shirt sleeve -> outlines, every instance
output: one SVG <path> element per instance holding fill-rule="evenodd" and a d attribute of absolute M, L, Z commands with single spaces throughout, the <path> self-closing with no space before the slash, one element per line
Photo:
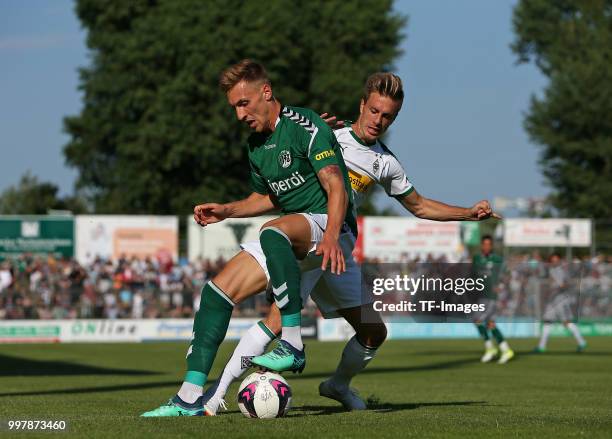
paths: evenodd
<path fill-rule="evenodd" d="M 269 188 L 265 180 L 257 171 L 257 170 L 251 161 L 249 161 L 250 165 L 250 185 L 252 190 L 257 193 L 265 195 L 269 194 Z"/>
<path fill-rule="evenodd" d="M 317 115 L 313 115 L 313 130 L 308 140 L 307 153 L 308 158 L 316 173 L 326 166 L 331 165 L 339 165 L 339 160 L 338 155 L 341 154 L 338 143 L 332 129 Z"/>
<path fill-rule="evenodd" d="M 395 156 L 388 154 L 388 166 L 386 171 L 381 178 L 381 184 L 388 195 L 394 197 L 403 197 L 410 194 L 415 189 L 409 180 L 402 166 Z"/>

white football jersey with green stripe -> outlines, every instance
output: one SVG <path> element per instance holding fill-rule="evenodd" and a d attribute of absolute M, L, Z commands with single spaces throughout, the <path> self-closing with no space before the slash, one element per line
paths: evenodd
<path fill-rule="evenodd" d="M 381 185 L 389 196 L 396 197 L 402 197 L 411 193 L 414 189 L 401 164 L 383 143 L 378 140 L 372 145 L 365 144 L 354 132 L 350 126 L 333 131 L 339 143 L 347 169 L 354 196 L 354 204 L 356 208 L 360 206 L 366 194 L 377 184 Z"/>

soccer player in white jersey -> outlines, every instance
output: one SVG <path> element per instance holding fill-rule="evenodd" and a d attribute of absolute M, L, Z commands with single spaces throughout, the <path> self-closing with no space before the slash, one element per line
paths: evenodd
<path fill-rule="evenodd" d="M 357 207 L 367 192 L 376 184 L 381 185 L 389 196 L 394 197 L 409 211 L 419 218 L 442 221 L 459 220 L 481 220 L 499 216 L 492 211 L 488 202 L 484 200 L 469 208 L 455 207 L 422 196 L 414 188 L 398 160 L 380 140 L 397 116 L 401 108 L 404 94 L 400 77 L 390 73 L 375 73 L 368 78 L 360 106 L 360 115 L 356 122 L 351 125 L 335 131 L 349 174 Z M 344 317 L 356 332 L 344 348 L 340 362 L 334 374 L 319 386 L 320 395 L 339 401 L 348 410 L 366 409 L 366 404 L 349 386 L 353 377 L 367 366 L 386 337 L 386 328 L 379 315 L 369 315 L 367 319 L 362 319 L 362 312 L 375 313 L 363 300 L 361 289 L 361 275 L 359 267 L 349 255 L 345 255 L 346 271 L 339 276 L 332 276 L 321 272 L 320 264 L 314 264 L 316 268 L 302 267 L 302 295 L 310 294 L 325 318 Z M 231 382 L 238 377 L 250 366 L 249 359 L 262 353 L 280 331 L 280 313 L 274 304 L 267 318 L 250 328 L 240 341 L 218 381 L 204 393 L 206 415 L 215 415 Z M 257 242 L 243 244 L 242 248 L 256 259 L 267 276 L 265 258 Z M 353 242 L 345 239 L 342 246 L 347 251 L 351 251 Z"/>
<path fill-rule="evenodd" d="M 550 258 L 549 273 L 550 290 L 542 319 L 544 322 L 542 329 L 541 337 L 538 345 L 535 349 L 535 353 L 544 353 L 553 322 L 560 321 L 573 335 L 577 343 L 577 352 L 582 352 L 586 348 L 587 344 L 578 327 L 573 321 L 575 317 L 572 309 L 572 305 L 575 299 L 571 293 L 569 274 L 570 267 L 564 267 L 561 260 L 561 256 L 557 253 L 553 253 Z"/>

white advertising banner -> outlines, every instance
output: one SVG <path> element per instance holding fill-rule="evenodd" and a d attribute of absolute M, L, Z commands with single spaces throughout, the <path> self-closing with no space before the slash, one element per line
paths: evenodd
<path fill-rule="evenodd" d="M 460 222 L 439 222 L 414 218 L 392 217 L 365 217 L 363 221 L 363 229 L 364 257 L 369 258 L 378 258 L 386 262 L 397 262 L 407 257 L 411 259 L 418 257 L 423 261 L 430 256 L 437 258 L 444 256 L 448 262 L 457 262 L 462 256 L 463 248 L 461 241 Z"/>
<path fill-rule="evenodd" d="M 118 258 L 122 256 L 151 257 L 178 258 L 178 218 L 174 216 L 79 215 L 76 219 L 75 225 L 76 233 L 76 257 L 79 262 L 85 264 L 90 262 L 98 256 L 104 258 Z"/>
<path fill-rule="evenodd" d="M 10 320 L 0 321 L 0 343 L 48 342 L 52 343 L 91 342 L 136 342 L 159 341 L 188 341 L 192 338 L 193 319 L 76 319 L 72 320 Z M 239 340 L 245 332 L 259 320 L 254 318 L 230 319 L 226 340 Z"/>
<path fill-rule="evenodd" d="M 221 222 L 202 227 L 196 223 L 193 217 L 189 217 L 187 222 L 188 226 L 188 258 L 190 262 L 200 258 L 214 260 L 221 257 L 227 260 L 237 254 L 240 250 L 239 244 L 243 242 L 254 241 L 259 240 L 259 231 L 262 225 L 272 219 L 277 218 L 274 216 L 262 216 L 251 218 L 233 218 L 227 219 Z"/>
<path fill-rule="evenodd" d="M 504 245 L 509 246 L 525 246 L 529 247 L 546 246 L 553 246 L 564 247 L 569 245 L 573 247 L 590 247 L 592 234 L 591 229 L 592 225 L 590 219 L 523 219 L 517 218 L 504 220 Z"/>
<path fill-rule="evenodd" d="M 193 328 L 193 319 L 150 319 L 148 320 L 142 320 L 144 329 L 141 335 L 141 341 L 174 341 L 191 340 Z M 251 318 L 236 318 L 230 320 L 225 340 L 239 340 L 249 328 L 256 324 L 261 319 Z"/>

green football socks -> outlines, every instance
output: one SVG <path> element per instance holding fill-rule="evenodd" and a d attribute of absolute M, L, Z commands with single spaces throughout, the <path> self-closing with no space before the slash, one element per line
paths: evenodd
<path fill-rule="evenodd" d="M 195 316 L 193 328 L 193 338 L 187 354 L 187 372 L 183 381 L 200 386 L 204 385 L 217 353 L 220 343 L 224 340 L 232 313 L 234 305 L 227 295 L 211 281 L 204 286 L 201 295 L 200 308 Z"/>
<path fill-rule="evenodd" d="M 274 227 L 265 227 L 260 234 L 260 243 L 266 258 L 266 262 L 273 289 L 274 299 L 280 311 L 283 330 L 281 338 L 286 340 L 298 349 L 303 348 L 299 329 L 301 325 L 301 313 L 302 303 L 300 293 L 300 284 L 301 274 L 298 263 L 292 249 L 291 241 L 284 232 Z"/>
<path fill-rule="evenodd" d="M 490 338 L 487 327 L 485 323 L 481 323 L 476 325 L 479 332 L 484 341 L 488 341 Z"/>
<path fill-rule="evenodd" d="M 505 340 L 503 335 L 500 330 L 496 327 L 492 329 L 491 332 L 497 343 L 499 346 Z"/>

